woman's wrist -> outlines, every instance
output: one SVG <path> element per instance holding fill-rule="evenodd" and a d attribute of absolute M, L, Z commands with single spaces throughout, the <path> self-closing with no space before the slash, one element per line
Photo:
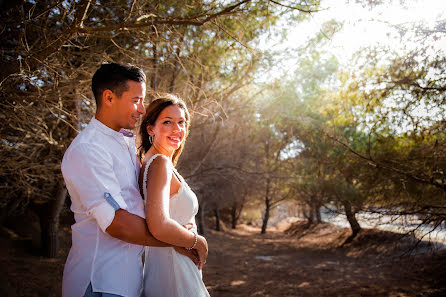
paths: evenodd
<path fill-rule="evenodd" d="M 194 247 L 195 249 L 198 241 L 198 236 L 196 231 L 192 230 L 191 232 L 194 234 L 194 242 L 192 246 L 190 247 L 185 247 L 185 249 L 190 250 L 194 249 Z"/>

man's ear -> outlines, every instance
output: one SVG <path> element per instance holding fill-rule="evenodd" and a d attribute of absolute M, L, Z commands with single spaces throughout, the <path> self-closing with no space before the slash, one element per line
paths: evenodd
<path fill-rule="evenodd" d="M 111 107 L 109 106 L 111 106 L 114 99 L 115 99 L 115 95 L 111 90 L 107 89 L 102 93 L 102 101 L 103 105 Z"/>

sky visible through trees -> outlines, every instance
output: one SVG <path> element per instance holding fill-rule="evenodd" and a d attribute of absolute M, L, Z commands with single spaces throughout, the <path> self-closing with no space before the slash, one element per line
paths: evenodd
<path fill-rule="evenodd" d="M 323 47 L 331 54 L 335 55 L 342 65 L 346 65 L 350 62 L 351 56 L 360 49 L 372 46 L 390 47 L 395 50 L 411 49 L 424 42 L 423 38 L 418 38 L 417 34 L 422 29 L 415 27 L 409 30 L 403 26 L 422 25 L 425 30 L 434 30 L 446 17 L 446 3 L 440 0 L 384 1 L 375 5 L 370 4 L 366 1 L 332 0 L 334 1 L 322 1 L 318 12 L 312 13 L 310 17 L 298 24 L 290 23 L 289 18 L 282 18 L 276 26 L 270 28 L 269 33 L 262 37 L 259 44 L 259 48 L 267 50 L 282 51 L 288 53 L 288 58 L 280 56 L 279 65 L 273 68 L 269 74 L 276 77 L 294 70 L 296 63 L 294 63 L 296 51 L 301 47 L 305 47 L 311 38 L 319 32 L 323 32 L 328 41 Z M 440 38 L 433 43 L 437 49 L 446 49 L 446 42 L 445 38 Z M 327 27 L 323 25 L 330 20 L 335 20 L 338 24 L 337 26 Z M 405 38 L 401 42 L 402 34 Z"/>

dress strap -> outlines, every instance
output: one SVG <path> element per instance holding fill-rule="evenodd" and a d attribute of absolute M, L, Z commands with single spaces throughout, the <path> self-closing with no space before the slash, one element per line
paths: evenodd
<path fill-rule="evenodd" d="M 147 198 L 147 179 L 148 169 L 151 164 L 155 158 L 159 156 L 164 156 L 161 154 L 154 154 L 147 162 L 144 170 L 143 179 L 143 192 L 145 202 Z"/>
<path fill-rule="evenodd" d="M 181 184 L 185 183 L 184 182 L 183 178 L 182 177 L 178 172 L 174 166 L 172 166 L 173 172 L 176 177 L 180 183 Z"/>
<path fill-rule="evenodd" d="M 190 189 L 189 185 L 187 183 L 181 174 L 180 175 L 176 168 L 172 165 L 173 173 L 175 174 L 179 181 L 182 186 L 186 186 L 185 187 Z"/>

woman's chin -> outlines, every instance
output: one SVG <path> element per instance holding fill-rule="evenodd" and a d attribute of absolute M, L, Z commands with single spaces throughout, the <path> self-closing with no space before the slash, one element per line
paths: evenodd
<path fill-rule="evenodd" d="M 179 144 L 178 146 L 176 145 L 168 145 L 170 146 L 166 146 L 164 147 L 164 151 L 165 151 L 167 155 L 171 155 L 179 148 Z"/>
<path fill-rule="evenodd" d="M 171 149 L 175 151 L 176 150 L 181 146 L 181 142 L 170 142 L 170 145 L 169 145 Z"/>

